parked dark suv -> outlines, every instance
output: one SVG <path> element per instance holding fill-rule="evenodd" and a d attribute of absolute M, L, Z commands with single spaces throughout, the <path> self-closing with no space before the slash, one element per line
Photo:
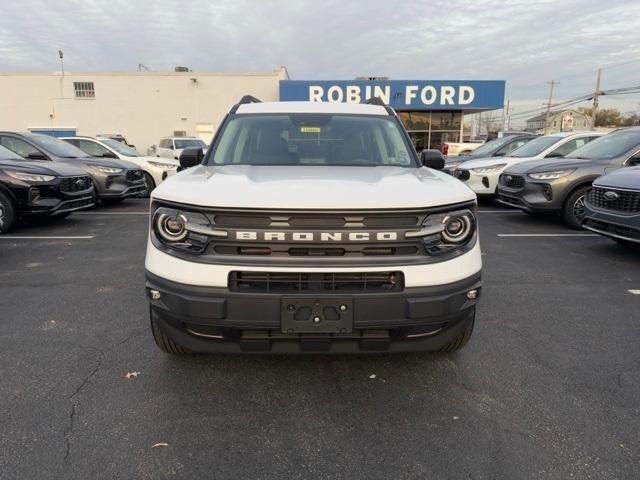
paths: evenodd
<path fill-rule="evenodd" d="M 30 133 L 0 132 L 0 144 L 24 158 L 34 160 L 44 160 L 73 165 L 82 170 L 91 177 L 94 187 L 94 199 L 106 202 L 116 202 L 125 198 L 138 195 L 146 190 L 143 173 L 136 164 L 122 160 L 91 157 L 81 150 L 61 140 L 46 135 Z"/>
<path fill-rule="evenodd" d="M 583 220 L 583 227 L 611 238 L 620 244 L 626 246 L 635 244 L 640 247 L 640 166 L 616 170 L 612 173 L 599 178 L 595 181 L 585 197 L 585 214 Z"/>
<path fill-rule="evenodd" d="M 498 199 L 501 203 L 515 207 L 529 213 L 560 214 L 567 225 L 575 229 L 582 229 L 581 224 L 584 214 L 584 196 L 595 179 L 620 168 L 640 163 L 640 127 L 632 127 L 615 131 L 596 139 L 572 152 L 569 156 L 553 161 L 547 159 L 540 161 L 528 161 L 508 167 L 500 177 L 498 188 Z"/>
<path fill-rule="evenodd" d="M 20 218 L 29 218 L 55 216 L 59 218 L 65 217 L 74 211 L 85 209 L 93 205 L 93 188 L 91 178 L 79 167 L 67 164 L 23 159 L 8 149 L 0 146 L 0 234 L 9 231 Z"/>

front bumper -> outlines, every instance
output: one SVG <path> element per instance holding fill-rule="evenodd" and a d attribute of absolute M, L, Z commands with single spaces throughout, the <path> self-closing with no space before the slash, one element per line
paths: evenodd
<path fill-rule="evenodd" d="M 452 175 L 465 183 L 465 184 L 479 196 L 495 196 L 498 179 L 500 173 L 478 174 L 470 170 L 462 169 L 455 169 Z"/>
<path fill-rule="evenodd" d="M 93 174 L 92 177 L 97 188 L 97 194 L 100 199 L 118 199 L 136 196 L 146 191 L 146 186 L 143 179 L 131 180 L 127 179 L 125 174 L 111 175 L 113 174 L 97 175 Z"/>
<path fill-rule="evenodd" d="M 560 212 L 562 208 L 564 200 L 563 189 L 560 185 L 553 183 L 541 181 L 531 181 L 527 179 L 523 188 L 512 188 L 499 184 L 497 188 L 497 200 L 502 204 L 520 209 L 520 210 L 537 213 L 545 213 L 554 214 Z"/>
<path fill-rule="evenodd" d="M 152 320 L 156 322 L 163 333 L 179 344 L 194 352 L 257 353 L 344 353 L 420 351 L 441 349 L 462 333 L 473 320 L 481 286 L 480 272 L 452 284 L 409 288 L 397 292 L 353 293 L 346 295 L 352 303 L 353 330 L 342 333 L 285 333 L 281 326 L 281 298 L 309 298 L 309 293 L 298 295 L 287 293 L 252 293 L 231 291 L 227 288 L 194 286 L 170 281 L 147 271 L 146 289 L 161 292 L 158 300 L 150 299 Z M 320 301 L 335 298 L 336 294 L 322 292 L 312 295 Z M 478 298 L 469 299 L 466 294 L 471 290 L 478 290 Z"/>
<path fill-rule="evenodd" d="M 612 238 L 640 244 L 640 213 L 632 214 L 621 214 L 611 211 L 599 209 L 593 206 L 587 201 L 585 204 L 585 216 L 583 220 L 583 227 L 588 230 Z"/>

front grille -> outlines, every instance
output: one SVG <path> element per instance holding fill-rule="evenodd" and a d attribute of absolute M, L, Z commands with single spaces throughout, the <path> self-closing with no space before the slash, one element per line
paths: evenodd
<path fill-rule="evenodd" d="M 404 278 L 402 272 L 307 273 L 234 271 L 229 274 L 229 288 L 234 291 L 288 293 L 307 293 L 340 292 L 344 293 L 355 292 L 384 292 L 401 291 L 404 287 Z"/>
<path fill-rule="evenodd" d="M 640 242 L 640 229 L 621 225 L 617 225 L 601 221 L 600 220 L 586 219 L 584 225 L 605 234 L 608 233 Z"/>
<path fill-rule="evenodd" d="M 255 257 L 264 256 L 285 258 L 340 257 L 356 258 L 413 256 L 426 255 L 423 242 L 419 239 L 404 239 L 403 231 L 419 229 L 427 215 L 425 211 L 404 210 L 393 214 L 387 211 L 374 212 L 366 211 L 345 213 L 273 211 L 266 212 L 254 211 L 241 212 L 222 211 L 209 213 L 208 216 L 214 227 L 227 230 L 229 234 L 228 238 L 220 238 L 210 242 L 204 253 L 209 255 Z M 313 241 L 293 241 L 289 234 L 294 231 L 314 235 Z M 370 236 L 370 240 L 356 241 L 348 241 L 349 232 L 367 232 Z M 235 236 L 238 231 L 258 232 L 254 240 L 237 240 Z M 391 232 L 398 235 L 396 240 L 378 240 L 375 232 Z M 341 235 L 340 240 L 321 241 L 320 232 L 328 232 Z M 266 232 L 279 232 L 287 237 L 267 240 L 262 235 Z"/>
<path fill-rule="evenodd" d="M 76 176 L 74 177 L 65 177 L 61 179 L 60 186 L 60 191 L 67 194 L 73 194 L 78 192 L 82 192 L 92 189 L 92 184 L 91 180 L 89 176 Z"/>
<path fill-rule="evenodd" d="M 499 179 L 500 184 L 508 187 L 518 189 L 523 188 L 525 184 L 525 180 L 523 176 L 518 175 L 506 174 L 502 174 Z"/>
<path fill-rule="evenodd" d="M 640 213 L 640 192 L 627 191 L 600 187 L 594 187 L 587 193 L 587 200 L 590 204 L 599 209 L 628 213 Z M 612 198 L 607 198 L 608 195 Z"/>
<path fill-rule="evenodd" d="M 470 176 L 470 172 L 468 170 L 458 169 L 453 172 L 453 176 L 458 179 L 462 181 L 464 181 L 469 180 Z"/>
<path fill-rule="evenodd" d="M 142 170 L 128 170 L 126 173 L 126 179 L 130 181 L 138 181 L 142 179 L 143 178 L 143 174 Z"/>

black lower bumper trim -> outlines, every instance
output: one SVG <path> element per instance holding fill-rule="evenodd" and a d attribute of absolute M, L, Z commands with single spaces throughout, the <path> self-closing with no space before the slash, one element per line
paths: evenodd
<path fill-rule="evenodd" d="M 429 287 L 407 288 L 400 292 L 368 293 L 355 293 L 350 295 L 353 307 L 352 329 L 338 333 L 283 333 L 281 322 L 281 299 L 292 298 L 292 294 L 254 293 L 234 292 L 224 288 L 192 286 L 169 281 L 147 272 L 147 290 L 160 291 L 160 299 L 150 300 L 152 318 L 166 335 L 190 350 L 198 352 L 234 352 L 293 353 L 317 352 L 334 353 L 385 351 L 436 350 L 450 342 L 473 318 L 478 298 L 467 299 L 467 291 L 481 289 L 480 273 L 455 283 Z M 333 298 L 331 293 L 317 293 L 318 300 Z"/>

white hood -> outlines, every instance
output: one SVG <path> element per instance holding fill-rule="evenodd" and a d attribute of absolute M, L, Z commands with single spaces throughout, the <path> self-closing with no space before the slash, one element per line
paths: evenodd
<path fill-rule="evenodd" d="M 461 164 L 460 168 L 465 170 L 469 170 L 475 168 L 492 166 L 493 165 L 503 164 L 506 166 L 504 167 L 527 161 L 539 158 L 537 157 L 490 157 L 486 158 L 483 158 L 472 160 L 467 161 Z"/>
<path fill-rule="evenodd" d="M 200 165 L 181 172 L 165 181 L 153 191 L 152 198 L 187 204 L 211 207 L 293 209 L 389 209 L 431 207 L 475 200 L 475 194 L 465 185 L 447 174 L 425 168 L 409 168 L 385 166 L 374 167 L 322 166 L 259 166 L 243 165 L 209 166 Z"/>

